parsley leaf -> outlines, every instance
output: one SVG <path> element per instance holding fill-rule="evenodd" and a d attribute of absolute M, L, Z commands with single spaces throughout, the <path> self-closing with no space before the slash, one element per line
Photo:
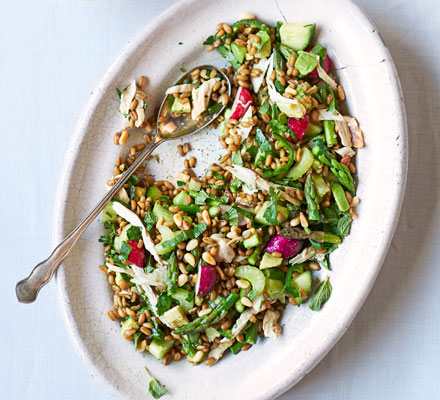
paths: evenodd
<path fill-rule="evenodd" d="M 173 301 L 172 297 L 168 296 L 166 292 L 165 291 L 161 293 L 158 298 L 157 308 L 159 316 L 170 309 L 172 301 Z"/>
<path fill-rule="evenodd" d="M 233 226 L 238 226 L 238 223 L 239 217 L 237 209 L 233 206 L 232 206 L 221 216 L 221 220 L 222 219 L 229 221 L 230 225 Z"/>
<path fill-rule="evenodd" d="M 162 340 L 164 337 L 165 336 L 164 333 L 161 329 L 156 319 L 153 319 L 151 320 L 154 326 L 151 330 L 151 337 L 154 339 Z"/>
<path fill-rule="evenodd" d="M 309 306 L 310 309 L 314 311 L 319 311 L 326 302 L 327 302 L 331 295 L 332 291 L 332 287 L 329 281 L 329 280 L 328 276 L 325 280 L 320 283 L 314 295 L 310 301 Z"/>
<path fill-rule="evenodd" d="M 265 211 L 263 216 L 266 221 L 271 225 L 276 225 L 277 223 L 277 196 L 274 189 L 271 186 L 269 191 L 270 197 L 270 203 L 266 210 Z"/>
<path fill-rule="evenodd" d="M 256 142 L 258 146 L 258 150 L 263 154 L 267 155 L 268 154 L 272 154 L 273 151 L 271 143 L 268 140 L 263 133 L 260 128 L 257 128 L 255 139 Z"/>
<path fill-rule="evenodd" d="M 144 272 L 146 273 L 150 273 L 154 271 L 154 268 L 152 264 L 153 258 L 151 254 L 149 253 L 148 253 L 146 265 L 144 268 Z"/>
<path fill-rule="evenodd" d="M 236 193 L 240 187 L 241 187 L 242 183 L 239 179 L 235 177 L 233 181 L 230 185 L 230 189 L 232 193 Z"/>
<path fill-rule="evenodd" d="M 195 226 L 192 230 L 182 231 L 176 236 L 172 239 L 163 242 L 162 245 L 164 248 L 173 247 L 177 246 L 179 243 L 185 241 L 189 239 L 197 238 L 207 229 L 207 225 L 206 223 Z"/>
<path fill-rule="evenodd" d="M 143 222 L 147 231 L 151 231 L 151 230 L 156 222 L 157 222 L 157 220 L 153 213 L 149 210 L 148 210 L 145 215 Z"/>
<path fill-rule="evenodd" d="M 119 255 L 120 257 L 123 261 L 127 261 L 129 255 L 132 250 L 132 248 L 128 243 L 124 241 L 122 244 Z"/>
<path fill-rule="evenodd" d="M 127 231 L 127 236 L 128 240 L 138 240 L 142 238 L 141 228 L 135 226 L 131 226 Z"/>
<path fill-rule="evenodd" d="M 152 376 L 146 367 L 145 368 L 145 369 L 147 373 L 150 377 L 151 379 L 149 383 L 149 391 L 152 396 L 156 399 L 158 399 L 167 393 L 168 393 L 168 390 L 156 379 Z"/>
<path fill-rule="evenodd" d="M 120 100 L 123 92 L 124 91 L 122 91 L 117 87 L 115 88 L 119 98 Z"/>

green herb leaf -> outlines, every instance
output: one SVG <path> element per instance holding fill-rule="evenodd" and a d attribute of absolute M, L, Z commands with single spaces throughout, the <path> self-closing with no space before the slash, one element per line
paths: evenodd
<path fill-rule="evenodd" d="M 328 276 L 325 280 L 320 283 L 314 295 L 311 299 L 309 304 L 309 308 L 314 311 L 319 311 L 326 302 L 327 302 L 331 295 L 332 291 L 332 287 L 329 281 L 329 280 Z"/>
<path fill-rule="evenodd" d="M 208 37 L 203 43 L 203 45 L 209 45 L 213 44 L 216 39 L 214 35 L 212 35 Z"/>
<path fill-rule="evenodd" d="M 135 226 L 131 226 L 127 231 L 127 236 L 128 240 L 138 240 L 142 238 L 141 228 Z"/>
<path fill-rule="evenodd" d="M 140 335 L 141 337 L 141 332 L 140 331 L 136 332 L 133 336 L 134 342 L 134 346 L 136 350 L 137 348 L 138 342 Z"/>
<path fill-rule="evenodd" d="M 161 293 L 158 298 L 157 308 L 159 316 L 170 309 L 171 305 L 173 300 L 172 297 L 168 296 L 166 292 L 165 291 Z"/>
<path fill-rule="evenodd" d="M 238 178 L 234 178 L 233 182 L 230 185 L 230 189 L 232 193 L 236 193 L 240 187 L 241 187 L 242 183 Z"/>
<path fill-rule="evenodd" d="M 244 165 L 243 162 L 240 151 L 237 151 L 232 154 L 231 161 L 233 165 L 238 165 L 242 166 Z"/>
<path fill-rule="evenodd" d="M 258 150 L 263 154 L 265 155 L 272 154 L 273 152 L 272 145 L 263 133 L 260 128 L 257 128 L 256 133 L 255 140 L 258 146 Z"/>
<path fill-rule="evenodd" d="M 238 226 L 239 216 L 237 209 L 233 206 L 231 206 L 220 218 L 224 220 L 230 221 L 229 222 L 232 227 L 233 226 Z"/>
<path fill-rule="evenodd" d="M 179 234 L 172 239 L 163 242 L 162 245 L 164 248 L 173 247 L 177 246 L 179 243 L 190 239 L 197 238 L 207 229 L 207 224 L 205 223 L 203 224 L 198 225 L 191 230 L 185 231 L 180 232 Z"/>
<path fill-rule="evenodd" d="M 143 222 L 147 231 L 151 231 L 151 230 L 157 221 L 157 220 L 153 213 L 149 210 L 148 210 L 145 215 Z"/>
<path fill-rule="evenodd" d="M 122 91 L 117 87 L 115 88 L 119 98 L 120 100 L 123 92 L 124 91 Z"/>
<path fill-rule="evenodd" d="M 350 231 L 351 223 L 351 213 L 347 214 L 346 214 L 339 219 L 337 223 L 337 228 L 336 226 L 337 231 L 336 233 L 343 238 L 349 235 Z"/>
<path fill-rule="evenodd" d="M 119 255 L 122 260 L 127 261 L 129 255 L 132 250 L 132 248 L 128 243 L 124 241 L 122 244 Z"/>
<path fill-rule="evenodd" d="M 270 197 L 270 203 L 269 205 L 265 211 L 263 216 L 270 225 L 276 225 L 277 223 L 277 196 L 274 189 L 271 186 L 269 191 Z"/>
<path fill-rule="evenodd" d="M 168 393 L 168 390 L 156 379 L 152 376 L 146 367 L 145 368 L 145 369 L 147 373 L 150 377 L 151 379 L 149 383 L 149 391 L 152 396 L 156 399 L 158 399 L 164 395 Z"/>
<path fill-rule="evenodd" d="M 151 337 L 154 339 L 162 340 L 164 337 L 165 336 L 163 331 L 161 329 L 156 319 L 152 319 L 151 322 L 152 322 L 154 326 L 151 330 Z"/>
<path fill-rule="evenodd" d="M 154 271 L 156 269 L 153 266 L 152 261 L 153 263 L 153 258 L 151 254 L 149 253 L 148 252 L 146 266 L 144 268 L 144 272 L 146 273 L 150 273 Z"/>
<path fill-rule="evenodd" d="M 186 183 L 187 182 L 181 181 L 177 181 L 177 186 L 180 187 L 184 186 Z"/>

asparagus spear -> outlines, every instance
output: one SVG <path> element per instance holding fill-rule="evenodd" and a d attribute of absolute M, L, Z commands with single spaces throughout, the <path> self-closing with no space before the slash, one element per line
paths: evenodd
<path fill-rule="evenodd" d="M 298 228 L 288 227 L 281 230 L 279 234 L 284 237 L 288 239 L 293 239 L 291 238 L 300 239 L 311 239 L 316 241 L 320 243 L 324 243 L 322 242 L 337 244 L 341 243 L 340 237 L 330 232 L 316 231 L 312 231 L 308 233 Z"/>
<path fill-rule="evenodd" d="M 178 328 L 173 331 L 177 334 L 186 334 L 194 332 L 198 332 L 202 331 L 207 328 L 211 325 L 217 322 L 227 314 L 229 310 L 235 303 L 238 299 L 239 295 L 235 293 L 230 293 L 226 298 L 222 300 L 212 312 L 206 316 L 200 317 L 179 328 Z"/>
<path fill-rule="evenodd" d="M 174 251 L 173 253 L 169 259 L 168 263 L 167 278 L 167 294 L 171 296 L 171 295 L 175 294 L 177 287 L 178 272 L 177 263 L 177 259 L 176 254 Z"/>
<path fill-rule="evenodd" d="M 329 166 L 332 172 L 338 179 L 341 184 L 346 187 L 349 191 L 354 192 L 354 181 L 349 169 L 343 164 L 338 162 L 334 157 L 327 149 L 323 148 L 323 142 L 315 142 L 315 145 L 312 149 L 313 154 L 317 157 L 319 161 Z M 320 143 L 322 146 L 321 148 Z"/>
<path fill-rule="evenodd" d="M 337 138 L 335 130 L 335 122 L 330 120 L 324 120 L 323 123 L 324 132 L 326 141 L 328 146 L 330 147 L 338 144 Z"/>
<path fill-rule="evenodd" d="M 315 188 L 314 183 L 312 179 L 312 175 L 310 173 L 306 179 L 305 186 L 304 188 L 306 200 L 308 207 L 308 213 L 309 220 L 319 221 L 318 203 L 318 199 Z"/>

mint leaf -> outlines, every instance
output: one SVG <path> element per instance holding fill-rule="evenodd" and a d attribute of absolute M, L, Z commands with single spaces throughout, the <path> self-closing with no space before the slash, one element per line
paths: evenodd
<path fill-rule="evenodd" d="M 128 243 L 124 241 L 122 244 L 119 255 L 120 257 L 123 261 L 127 261 L 129 255 L 132 250 L 132 248 Z"/>
<path fill-rule="evenodd" d="M 134 346 L 136 350 L 137 348 L 138 342 L 140 335 L 141 337 L 141 332 L 140 331 L 136 332 L 133 336 L 134 342 Z"/>
<path fill-rule="evenodd" d="M 338 220 L 336 228 L 337 232 L 334 233 L 336 233 L 342 238 L 343 238 L 349 235 L 350 231 L 351 223 L 351 213 L 347 214 L 343 216 Z"/>
<path fill-rule="evenodd" d="M 153 213 L 149 210 L 148 210 L 145 215 L 143 222 L 147 231 L 151 231 L 151 230 L 156 222 L 157 222 L 157 220 Z"/>
<path fill-rule="evenodd" d="M 164 337 L 165 336 L 164 333 L 161 329 L 156 319 L 153 319 L 151 320 L 154 326 L 151 330 L 151 337 L 154 339 L 162 340 Z"/>
<path fill-rule="evenodd" d="M 332 291 L 332 287 L 329 281 L 329 279 L 327 276 L 326 280 L 322 281 L 319 285 L 314 295 L 311 299 L 309 304 L 309 308 L 314 311 L 319 311 L 326 302 L 327 302 L 331 295 Z"/>
<path fill-rule="evenodd" d="M 260 128 L 257 128 L 255 139 L 256 142 L 258 146 L 258 150 L 263 154 L 272 154 L 273 151 L 271 143 L 268 140 L 263 133 Z"/>
<path fill-rule="evenodd" d="M 240 151 L 239 151 L 232 153 L 231 161 L 233 165 L 238 165 L 243 166 L 243 162 Z"/>
<path fill-rule="evenodd" d="M 265 211 L 263 216 L 266 221 L 271 225 L 276 225 L 277 223 L 277 196 L 273 188 L 271 186 L 269 191 L 270 197 L 270 203 L 269 205 Z"/>
<path fill-rule="evenodd" d="M 238 223 L 239 217 L 237 209 L 233 206 L 231 206 L 221 217 L 221 219 L 229 221 L 230 225 L 233 226 L 238 226 Z"/>
<path fill-rule="evenodd" d="M 165 293 L 167 292 L 163 292 L 159 295 L 158 299 L 157 308 L 159 316 L 170 309 L 172 301 L 173 301 L 172 297 L 169 296 Z"/>
<path fill-rule="evenodd" d="M 135 226 L 131 226 L 127 231 L 127 236 L 128 240 L 138 240 L 142 238 L 141 228 Z"/>
<path fill-rule="evenodd" d="M 150 374 L 149 370 L 145 367 L 145 369 L 147 373 L 150 377 L 151 379 L 149 383 L 149 391 L 152 396 L 156 399 L 158 399 L 164 395 L 168 393 L 168 390 L 156 379 Z"/>

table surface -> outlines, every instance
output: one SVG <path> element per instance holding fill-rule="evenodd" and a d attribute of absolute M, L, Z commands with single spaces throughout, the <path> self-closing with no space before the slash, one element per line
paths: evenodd
<path fill-rule="evenodd" d="M 71 134 L 92 89 L 122 48 L 138 29 L 172 4 L 173 0 L 150 1 L 132 0 L 38 0 L 3 1 L 0 7 L 0 67 L 1 85 L 0 108 L 6 131 L 1 135 L 4 145 L 0 203 L 6 228 L 1 232 L 2 268 L 5 272 L 6 290 L 0 294 L 4 325 L 0 333 L 2 351 L 0 381 L 4 399 L 113 399 L 83 365 L 71 343 L 57 304 L 54 282 L 42 291 L 37 303 L 30 305 L 17 304 L 14 294 L 15 283 L 26 275 L 34 264 L 49 254 L 54 201 L 59 174 Z M 367 300 L 346 334 L 318 366 L 295 387 L 283 395 L 281 399 L 405 399 L 438 398 L 440 390 L 439 370 L 440 315 L 438 307 L 440 241 L 435 229 L 440 223 L 439 200 L 440 180 L 439 97 L 440 49 L 438 45 L 440 22 L 437 1 L 389 0 L 363 0 L 358 2 L 378 28 L 394 59 L 402 84 L 408 116 L 409 140 L 409 170 L 407 190 L 398 227 L 381 272 Z"/>

